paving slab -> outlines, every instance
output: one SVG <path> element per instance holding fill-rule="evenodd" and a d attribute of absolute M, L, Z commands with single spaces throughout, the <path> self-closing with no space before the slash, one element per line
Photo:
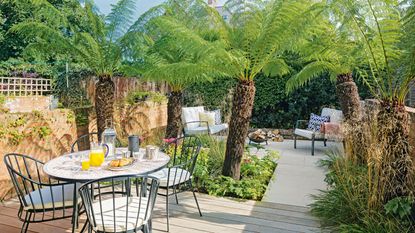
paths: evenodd
<path fill-rule="evenodd" d="M 311 142 L 306 140 L 297 140 L 297 149 L 293 149 L 293 140 L 286 140 L 283 142 L 271 142 L 267 145 L 263 145 L 265 149 L 258 150 L 254 148 L 250 151 L 260 157 L 266 154 L 266 150 L 278 151 L 280 156 L 277 169 L 275 171 L 273 180 L 271 180 L 267 190 L 262 201 L 298 206 L 307 206 L 313 202 L 311 195 L 319 194 L 319 190 L 323 190 L 328 187 L 324 181 L 326 170 L 318 165 L 320 160 L 326 158 L 326 153 L 335 150 L 342 150 L 342 143 L 328 142 L 325 148 L 322 142 L 316 142 L 315 149 L 315 155 L 311 156 Z"/>

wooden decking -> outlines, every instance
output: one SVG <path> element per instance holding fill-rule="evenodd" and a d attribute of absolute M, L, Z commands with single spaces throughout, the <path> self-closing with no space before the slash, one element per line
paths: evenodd
<path fill-rule="evenodd" d="M 320 232 L 319 224 L 314 217 L 310 216 L 307 208 L 262 202 L 246 201 L 237 201 L 224 198 L 217 198 L 206 195 L 199 194 L 198 198 L 203 215 L 203 217 L 199 217 L 194 201 L 191 193 L 183 193 L 179 195 L 179 205 L 176 204 L 174 198 L 171 199 L 170 210 L 171 210 L 170 227 L 170 233 L 220 232 L 228 233 L 239 232 L 271 232 L 275 233 L 284 232 Z M 20 232 L 21 223 L 17 218 L 18 203 L 17 200 L 11 200 L 0 205 L 0 232 L 5 233 L 15 233 Z M 69 218 L 64 220 L 55 221 L 39 224 L 30 224 L 28 233 L 57 233 L 70 232 L 71 226 L 71 222 Z M 153 221 L 153 232 L 165 232 L 166 228 L 165 207 L 165 198 L 159 197 L 155 209 Z"/>

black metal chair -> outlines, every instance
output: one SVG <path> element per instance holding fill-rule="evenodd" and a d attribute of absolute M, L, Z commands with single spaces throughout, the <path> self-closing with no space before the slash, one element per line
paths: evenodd
<path fill-rule="evenodd" d="M 71 153 L 78 151 L 87 150 L 89 150 L 91 142 L 98 142 L 98 133 L 96 132 L 92 132 L 87 134 L 82 135 L 76 139 L 76 140 L 71 146 Z M 121 145 L 121 143 L 117 137 L 116 142 L 116 147 L 120 147 Z"/>
<path fill-rule="evenodd" d="M 167 232 L 169 229 L 169 196 L 175 195 L 177 205 L 178 203 L 178 194 L 185 191 L 192 191 L 200 216 L 202 215 L 192 183 L 192 177 L 196 163 L 201 147 L 201 143 L 199 138 L 194 136 L 183 136 L 185 137 L 178 138 L 171 142 L 169 142 L 163 150 L 172 157 L 168 167 L 152 174 L 151 175 L 160 179 L 160 187 L 159 191 L 163 190 L 165 192 L 159 192 L 158 194 L 166 197 Z"/>
<path fill-rule="evenodd" d="M 129 176 L 119 176 L 97 180 L 86 183 L 79 188 L 79 192 L 86 209 L 88 224 L 88 230 L 99 233 L 104 232 L 118 233 L 137 232 L 141 230 L 145 233 L 152 232 L 151 219 L 152 221 L 152 214 L 156 199 L 159 185 L 159 179 L 149 176 L 127 175 Z M 91 192 L 94 186 L 98 188 L 98 198 L 94 198 Z M 126 184 L 127 189 L 124 191 L 118 190 L 119 184 Z M 103 188 L 100 186 L 104 183 L 111 187 Z"/>
<path fill-rule="evenodd" d="M 42 168 L 44 163 L 26 155 L 16 154 L 7 154 L 3 158 L 20 202 L 20 207 L 18 213 L 18 217 L 23 223 L 21 230 L 21 232 L 27 232 L 30 223 L 36 223 L 62 219 L 72 217 L 73 215 L 73 199 L 76 194 L 76 189 L 74 183 L 66 183 L 52 180 L 44 173 Z"/>

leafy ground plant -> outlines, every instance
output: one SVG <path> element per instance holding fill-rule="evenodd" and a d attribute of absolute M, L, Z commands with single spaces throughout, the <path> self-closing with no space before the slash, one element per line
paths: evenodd
<path fill-rule="evenodd" d="M 246 199 L 261 200 L 265 192 L 269 182 L 272 177 L 277 164 L 275 161 L 278 157 L 276 152 L 269 152 L 263 158 L 259 158 L 255 155 L 250 154 L 246 149 L 241 167 L 241 176 L 240 180 L 235 180 L 229 177 L 223 176 L 221 174 L 226 145 L 226 142 L 212 137 L 203 137 L 202 140 L 203 148 L 198 158 L 194 174 L 194 183 L 197 189 L 201 192 L 205 192 L 211 195 L 220 196 L 226 196 Z"/>

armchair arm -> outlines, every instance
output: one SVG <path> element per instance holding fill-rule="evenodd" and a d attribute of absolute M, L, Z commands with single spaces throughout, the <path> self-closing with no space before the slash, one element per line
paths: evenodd
<path fill-rule="evenodd" d="M 297 120 L 295 126 L 295 128 L 301 129 L 305 129 L 306 127 L 303 126 L 305 125 L 310 121 L 306 120 Z"/>

